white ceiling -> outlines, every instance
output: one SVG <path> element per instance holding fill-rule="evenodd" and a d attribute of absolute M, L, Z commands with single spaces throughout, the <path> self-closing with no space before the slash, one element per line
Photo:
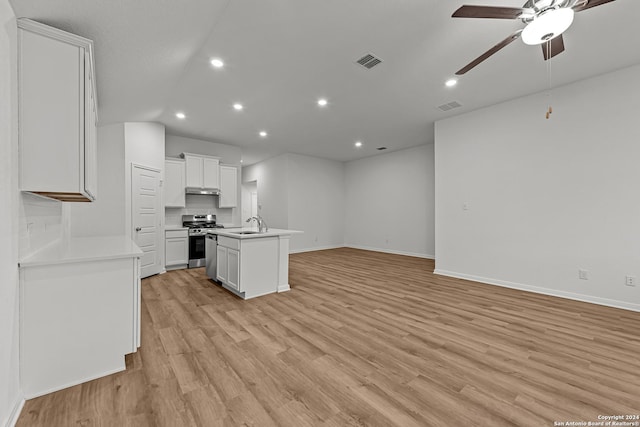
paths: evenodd
<path fill-rule="evenodd" d="M 443 85 L 457 70 L 523 25 L 520 21 L 450 18 L 451 14 L 462 4 L 475 4 L 519 7 L 525 0 L 315 0 L 52 0 L 10 0 L 17 16 L 30 18 L 90 38 L 95 42 L 100 124 L 130 121 L 161 121 L 168 133 L 242 146 L 245 165 L 285 151 L 346 161 L 377 154 L 376 147 L 387 146 L 390 151 L 433 142 L 433 124 L 435 120 L 547 89 L 547 66 L 539 46 L 526 46 L 519 39 L 459 79 L 455 89 Z M 573 25 L 564 35 L 566 51 L 551 61 L 552 87 L 640 63 L 640 36 L 637 31 L 640 0 L 618 0 L 577 14 Z M 369 71 L 354 62 L 366 53 L 374 53 L 384 62 Z M 464 107 L 442 113 L 436 106 L 456 100 Z M 227 65 L 219 71 L 209 65 L 211 57 L 221 57 Z M 330 104 L 324 109 L 315 105 L 318 97 L 326 97 Z M 243 112 L 235 112 L 231 106 L 235 101 L 245 104 Z M 184 111 L 188 118 L 181 121 L 174 116 L 177 111 Z M 270 133 L 267 139 L 258 138 L 257 132 L 264 129 Z M 364 142 L 361 149 L 353 148 L 356 140 Z"/>

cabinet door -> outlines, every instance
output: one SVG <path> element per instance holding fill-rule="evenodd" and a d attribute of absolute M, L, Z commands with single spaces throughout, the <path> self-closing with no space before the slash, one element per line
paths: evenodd
<path fill-rule="evenodd" d="M 93 89 L 94 85 L 93 81 L 91 58 L 87 51 L 84 55 L 85 95 L 85 103 L 84 107 L 85 119 L 84 162 L 84 190 L 93 200 L 97 200 L 97 169 L 98 165 L 97 158 L 97 116 L 95 106 L 96 104 Z"/>
<path fill-rule="evenodd" d="M 165 240 L 165 265 L 168 266 L 186 264 L 188 264 L 188 238 L 169 238 Z"/>
<path fill-rule="evenodd" d="M 227 283 L 227 267 L 228 249 L 219 245 L 217 247 L 217 269 L 216 276 L 217 280 L 223 283 Z"/>
<path fill-rule="evenodd" d="M 230 208 L 237 207 L 237 194 L 238 190 L 237 169 L 238 168 L 224 165 L 220 167 L 220 185 L 219 208 Z"/>
<path fill-rule="evenodd" d="M 92 41 L 27 19 L 19 18 L 18 23 L 18 109 L 18 134 L 20 158 L 19 177 L 20 190 L 31 192 L 63 201 L 94 201 L 97 195 L 97 177 L 96 97 L 92 63 Z"/>
<path fill-rule="evenodd" d="M 239 251 L 232 249 L 228 249 L 227 256 L 227 284 L 235 289 L 240 291 L 240 280 L 239 276 L 240 270 L 240 264 Z"/>
<path fill-rule="evenodd" d="M 186 187 L 193 188 L 203 188 L 203 159 L 199 157 L 191 156 L 185 156 L 186 164 Z"/>
<path fill-rule="evenodd" d="M 209 188 L 218 189 L 220 184 L 219 183 L 219 159 L 208 158 L 204 157 L 203 160 L 203 188 Z"/>
<path fill-rule="evenodd" d="M 164 187 L 165 207 L 186 207 L 185 196 L 185 162 L 178 160 L 167 160 L 165 163 L 165 178 Z"/>

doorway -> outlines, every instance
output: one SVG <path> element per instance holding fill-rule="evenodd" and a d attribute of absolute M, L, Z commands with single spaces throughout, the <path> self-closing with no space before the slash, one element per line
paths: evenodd
<path fill-rule="evenodd" d="M 242 184 L 242 222 L 249 218 L 258 215 L 259 208 L 258 199 L 258 194 L 257 181 L 251 181 Z"/>

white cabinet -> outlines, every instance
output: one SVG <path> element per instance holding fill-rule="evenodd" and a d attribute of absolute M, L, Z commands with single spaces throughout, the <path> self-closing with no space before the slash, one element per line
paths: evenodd
<path fill-rule="evenodd" d="M 185 193 L 186 183 L 185 161 L 180 159 L 165 159 L 165 172 L 164 191 L 165 207 L 186 207 Z"/>
<path fill-rule="evenodd" d="M 188 264 L 188 229 L 177 229 L 175 230 L 165 230 L 165 266 L 166 270 L 185 268 Z"/>
<path fill-rule="evenodd" d="M 19 30 L 18 35 L 18 78 L 20 178 L 20 190 L 64 201 L 94 201 L 97 196 L 97 108 L 92 41 L 27 19 L 22 18 L 17 21 Z"/>
<path fill-rule="evenodd" d="M 26 398 L 32 398 L 125 369 L 125 354 L 135 352 L 140 344 L 140 300 L 139 259 L 134 257 L 114 259 L 91 259 L 47 265 L 20 266 L 20 369 L 21 385 Z"/>
<path fill-rule="evenodd" d="M 237 167 L 225 165 L 220 165 L 219 169 L 220 171 L 220 195 L 218 199 L 218 208 L 232 208 L 237 207 L 238 181 L 238 172 Z"/>
<path fill-rule="evenodd" d="M 215 157 L 205 156 L 187 153 L 182 153 L 181 157 L 185 159 L 186 167 L 186 187 L 189 189 L 219 189 L 219 159 Z"/>
<path fill-rule="evenodd" d="M 217 279 L 225 288 L 246 299 L 255 297 L 278 291 L 279 258 L 280 240 L 277 236 L 246 239 L 238 239 L 218 235 L 217 262 Z"/>
<path fill-rule="evenodd" d="M 205 157 L 203 159 L 203 188 L 208 188 L 219 189 L 220 186 L 219 181 L 219 159 L 215 158 Z"/>
<path fill-rule="evenodd" d="M 183 155 L 186 163 L 186 186 L 193 188 L 202 188 L 204 183 L 203 172 L 203 160 L 201 157 L 192 155 Z"/>
<path fill-rule="evenodd" d="M 222 283 L 226 283 L 227 279 L 227 272 L 228 252 L 228 248 L 223 246 L 222 247 L 218 242 L 217 251 L 216 265 L 217 263 L 216 279 Z"/>
<path fill-rule="evenodd" d="M 228 249 L 227 260 L 227 284 L 231 287 L 237 290 L 240 290 L 240 260 L 239 251 L 234 249 Z"/>

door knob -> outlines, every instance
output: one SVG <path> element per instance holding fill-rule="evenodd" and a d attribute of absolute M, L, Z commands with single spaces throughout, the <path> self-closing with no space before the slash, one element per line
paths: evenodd
<path fill-rule="evenodd" d="M 135 231 L 136 230 L 138 232 L 142 230 L 142 228 L 140 227 L 136 227 Z"/>

